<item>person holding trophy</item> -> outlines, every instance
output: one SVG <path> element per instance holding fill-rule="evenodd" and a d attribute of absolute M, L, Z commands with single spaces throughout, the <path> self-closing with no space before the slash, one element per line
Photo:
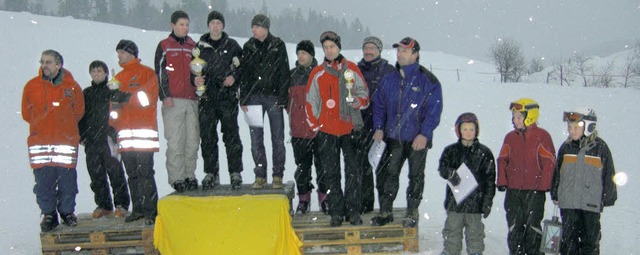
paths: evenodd
<path fill-rule="evenodd" d="M 340 37 L 334 32 L 328 31 L 321 34 L 320 39 L 325 56 L 323 63 L 312 70 L 306 89 L 307 94 L 305 107 L 309 124 L 314 131 L 318 131 L 316 138 L 319 154 L 321 159 L 320 164 L 324 177 L 319 181 L 327 187 L 327 198 L 329 206 L 330 226 L 334 227 L 341 226 L 344 216 L 353 225 L 362 225 L 360 214 L 362 201 L 361 192 L 361 173 L 357 167 L 356 152 L 353 134 L 364 126 L 360 110 L 367 107 L 369 103 L 369 94 L 367 86 L 361 73 L 356 64 L 348 60 L 340 53 L 341 47 Z M 345 190 L 344 195 L 341 187 L 340 154 L 341 149 L 345 160 Z"/>
<path fill-rule="evenodd" d="M 192 72 L 195 85 L 199 87 L 204 86 L 204 93 L 201 97 L 199 105 L 199 116 L 202 153 L 204 164 L 204 171 L 206 175 L 202 182 L 203 189 L 210 189 L 220 184 L 219 175 L 219 159 L 217 126 L 220 121 L 223 141 L 226 149 L 228 168 L 232 187 L 237 188 L 242 184 L 241 172 L 243 171 L 242 154 L 243 147 L 240 138 L 237 118 L 239 110 L 238 103 L 238 96 L 239 60 L 242 54 L 242 47 L 224 31 L 225 21 L 223 13 L 213 10 L 209 14 L 207 20 L 209 32 L 201 36 L 195 48 L 200 53 L 194 54 L 195 60 L 200 59 L 206 63 L 200 72 Z M 197 67 L 202 64 L 193 63 L 192 67 Z"/>
<path fill-rule="evenodd" d="M 164 127 L 164 136 L 167 140 L 166 163 L 169 184 L 178 192 L 197 189 L 198 184 L 195 175 L 195 170 L 197 165 L 199 136 L 198 113 L 196 89 L 190 79 L 190 71 L 187 67 L 191 60 L 191 52 L 196 43 L 188 36 L 190 19 L 185 11 L 175 11 L 171 16 L 171 23 L 172 33 L 158 44 L 155 54 L 155 70 L 159 84 L 159 96 L 162 103 L 162 112 Z"/>

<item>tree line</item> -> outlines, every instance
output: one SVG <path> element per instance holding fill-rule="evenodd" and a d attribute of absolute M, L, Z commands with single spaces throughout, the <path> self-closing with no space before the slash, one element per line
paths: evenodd
<path fill-rule="evenodd" d="M 128 7 L 123 0 L 58 0 L 58 6 L 57 11 L 45 10 L 44 0 L 5 0 L 1 10 L 18 12 L 25 11 L 40 15 L 59 16 L 63 17 L 70 16 L 77 19 L 82 19 L 127 26 L 150 30 L 169 31 L 170 14 L 177 10 L 182 10 L 188 13 L 190 17 L 190 32 L 202 34 L 208 32 L 206 21 L 209 11 L 214 10 L 222 12 L 225 17 L 225 31 L 232 36 L 251 37 L 250 25 L 251 19 L 258 13 L 267 15 L 271 20 L 271 33 L 290 43 L 295 43 L 307 38 L 319 46 L 318 37 L 323 31 L 332 30 L 341 36 L 343 49 L 361 49 L 363 39 L 371 34 L 370 30 L 358 18 L 348 21 L 344 17 L 340 19 L 313 10 L 303 11 L 300 7 L 295 10 L 286 9 L 278 15 L 270 14 L 266 1 L 263 0 L 261 9 L 257 11 L 246 7 L 234 9 L 229 8 L 226 0 L 182 0 L 176 5 L 170 5 L 165 1 L 159 9 L 151 4 L 151 0 L 134 0 Z"/>
<path fill-rule="evenodd" d="M 547 72 L 546 83 L 557 83 L 563 86 L 569 86 L 576 85 L 586 87 L 621 87 L 626 88 L 631 87 L 640 88 L 640 39 L 635 44 L 628 46 L 629 50 L 625 54 L 621 63 L 616 63 L 612 59 L 604 65 L 599 67 L 594 66 L 591 58 L 580 52 L 575 52 L 567 58 L 553 61 L 551 70 Z M 528 65 L 525 59 L 523 51 L 519 42 L 511 38 L 501 39 L 491 46 L 489 50 L 489 57 L 492 59 L 501 78 L 501 83 L 512 82 L 520 82 L 523 76 L 543 71 L 544 69 L 540 59 L 531 59 Z M 622 67 L 620 73 L 614 73 L 615 66 Z"/>

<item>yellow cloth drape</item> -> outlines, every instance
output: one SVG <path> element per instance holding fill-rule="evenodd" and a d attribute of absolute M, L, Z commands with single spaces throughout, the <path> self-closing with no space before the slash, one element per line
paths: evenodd
<path fill-rule="evenodd" d="M 286 196 L 280 195 L 209 196 L 205 197 L 198 197 L 173 195 L 162 198 L 158 203 L 158 212 L 154 232 L 154 244 L 161 254 L 165 255 L 204 254 L 247 254 L 251 255 L 264 254 L 301 254 L 300 249 L 302 243 L 297 237 L 291 224 L 291 217 L 289 213 L 289 202 Z"/>

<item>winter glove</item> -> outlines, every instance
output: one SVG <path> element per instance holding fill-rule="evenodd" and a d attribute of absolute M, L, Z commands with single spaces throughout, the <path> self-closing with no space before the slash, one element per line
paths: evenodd
<path fill-rule="evenodd" d="M 458 176 L 457 171 L 456 173 L 455 171 L 451 177 L 450 176 L 448 180 L 453 186 L 457 186 L 460 182 L 461 181 L 459 175 Z"/>
<path fill-rule="evenodd" d="M 497 187 L 498 191 L 502 192 L 506 191 L 506 186 L 499 186 Z"/>
<path fill-rule="evenodd" d="M 483 206 L 483 210 L 482 208 L 483 214 L 483 218 L 485 218 L 486 219 L 489 215 L 491 211 L 491 206 Z"/>

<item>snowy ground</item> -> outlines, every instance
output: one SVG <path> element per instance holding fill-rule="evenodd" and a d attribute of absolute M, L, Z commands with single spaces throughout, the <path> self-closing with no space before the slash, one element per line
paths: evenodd
<path fill-rule="evenodd" d="M 602 219 L 602 254 L 640 254 L 640 249 L 635 243 L 640 237 L 640 221 L 635 210 L 640 201 L 634 194 L 640 193 L 633 161 L 640 155 L 634 148 L 640 143 L 640 137 L 633 131 L 640 123 L 635 103 L 640 97 L 640 91 L 636 89 L 606 89 L 570 87 L 542 84 L 498 84 L 492 65 L 460 57 L 434 52 L 422 51 L 421 63 L 433 70 L 443 84 L 444 108 L 441 124 L 435 132 L 434 145 L 427 158 L 426 183 L 423 202 L 419 210 L 424 216 L 419 225 L 420 239 L 420 254 L 438 254 L 442 248 L 441 230 L 445 219 L 443 206 L 445 183 L 437 174 L 437 163 L 443 147 L 456 141 L 452 123 L 461 112 L 474 111 L 480 119 L 480 141 L 497 154 L 506 133 L 512 129 L 508 107 L 509 102 L 521 97 L 535 98 L 541 106 L 540 126 L 549 131 L 557 148 L 567 137 L 566 127 L 561 118 L 562 111 L 585 105 L 595 108 L 599 118 L 599 132 L 611 148 L 618 173 L 626 173 L 629 182 L 618 187 L 618 201 L 614 207 L 605 209 Z M 0 68 L 5 74 L 0 84 L 7 96 L 0 99 L 1 132 L 0 163 L 5 166 L 0 172 L 0 203 L 5 209 L 0 212 L 0 254 L 40 254 L 39 225 L 39 212 L 32 189 L 34 182 L 28 162 L 26 143 L 28 127 L 21 117 L 20 106 L 22 88 L 27 81 L 38 73 L 40 53 L 49 48 L 58 50 L 65 58 L 64 67 L 70 70 L 83 88 L 91 84 L 87 64 L 99 58 L 118 71 L 115 47 L 120 38 L 131 39 L 138 44 L 143 64 L 152 65 L 154 52 L 158 42 L 167 36 L 168 32 L 155 32 L 87 21 L 0 11 L 1 28 L 0 53 L 4 61 L 0 62 Z M 497 193 L 492 214 L 486 221 L 486 254 L 507 254 L 505 216 L 502 207 L 504 193 Z M 95 207 L 82 152 L 78 169 L 79 191 L 76 212 L 90 213 Z M 166 144 L 163 139 L 161 151 L 155 155 L 156 177 L 161 198 L 171 192 L 164 165 Z M 243 178 L 248 184 L 254 180 L 250 151 L 249 132 L 245 123 L 239 118 L 244 149 L 243 160 L 245 168 Z M 287 160 L 285 180 L 293 180 L 294 164 L 290 144 L 287 144 Z M 358 61 L 361 55 L 360 50 L 347 50 L 342 52 L 349 60 Z M 407 183 L 403 178 L 396 206 L 405 206 L 404 193 Z M 393 63 L 395 59 L 395 50 L 385 50 L 382 55 Z M 295 45 L 287 44 L 291 65 L 295 60 Z M 545 219 L 553 215 L 553 204 L 547 202 Z M 429 49 L 429 42 L 420 42 L 425 50 Z M 322 49 L 316 48 L 318 58 L 322 57 Z M 197 171 L 200 180 L 203 175 L 200 165 Z M 228 176 L 222 174 L 222 182 L 228 182 Z M 225 156 L 221 154 L 222 166 L 226 165 Z M 239 43 L 243 44 L 248 39 L 238 38 Z M 317 210 L 318 206 L 314 202 L 312 209 Z M 190 35 L 197 39 L 200 35 Z M 270 147 L 268 139 L 265 146 Z"/>

